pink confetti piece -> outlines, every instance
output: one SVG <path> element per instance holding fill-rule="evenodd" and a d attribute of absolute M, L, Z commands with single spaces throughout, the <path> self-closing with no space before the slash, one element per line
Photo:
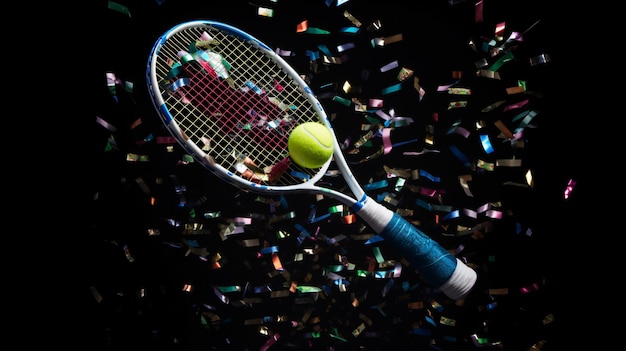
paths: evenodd
<path fill-rule="evenodd" d="M 564 199 L 567 200 L 571 195 L 577 182 L 572 179 L 571 178 L 568 182 L 568 183 L 564 192 Z"/>
<path fill-rule="evenodd" d="M 382 137 L 384 148 L 384 154 L 388 154 L 392 149 L 393 148 L 390 137 L 391 132 L 391 128 L 383 128 L 382 133 Z"/>
<path fill-rule="evenodd" d="M 101 125 L 108 130 L 112 132 L 116 132 L 117 130 L 117 128 L 100 117 L 98 116 L 96 116 L 96 123 L 100 124 Z"/>

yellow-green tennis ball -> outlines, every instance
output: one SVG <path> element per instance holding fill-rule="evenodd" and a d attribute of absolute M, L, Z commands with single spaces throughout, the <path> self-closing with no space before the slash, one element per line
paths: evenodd
<path fill-rule="evenodd" d="M 288 141 L 288 149 L 291 159 L 300 166 L 306 168 L 318 168 L 322 166 L 332 157 L 333 153 L 334 138 L 331 129 L 319 122 L 305 122 L 295 127 L 290 133 Z"/>

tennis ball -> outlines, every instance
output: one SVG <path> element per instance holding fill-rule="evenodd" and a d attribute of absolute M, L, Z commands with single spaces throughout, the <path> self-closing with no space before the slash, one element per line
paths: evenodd
<path fill-rule="evenodd" d="M 300 166 L 306 168 L 318 168 L 324 165 L 332 156 L 333 152 L 334 139 L 331 129 L 319 122 L 305 122 L 295 127 L 291 132 L 288 139 L 288 149 L 291 159 Z"/>

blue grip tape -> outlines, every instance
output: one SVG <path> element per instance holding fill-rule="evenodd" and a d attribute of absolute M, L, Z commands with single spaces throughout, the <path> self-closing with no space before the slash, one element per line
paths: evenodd
<path fill-rule="evenodd" d="M 391 220 L 380 234 L 387 241 L 391 242 L 404 257 L 416 268 L 426 281 L 438 287 L 447 282 L 455 270 L 457 263 L 456 257 L 451 254 L 436 242 L 407 221 L 397 213 L 394 213 Z"/>

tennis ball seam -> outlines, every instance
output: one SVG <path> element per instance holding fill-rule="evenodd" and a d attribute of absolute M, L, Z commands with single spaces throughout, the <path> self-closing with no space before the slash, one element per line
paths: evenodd
<path fill-rule="evenodd" d="M 310 136 L 313 141 L 317 142 L 318 145 L 324 148 L 330 148 L 332 147 L 332 143 L 330 145 L 326 145 L 323 141 L 314 134 L 309 131 L 308 129 L 304 128 L 303 131 Z M 332 140 L 330 141 L 332 142 Z"/>

